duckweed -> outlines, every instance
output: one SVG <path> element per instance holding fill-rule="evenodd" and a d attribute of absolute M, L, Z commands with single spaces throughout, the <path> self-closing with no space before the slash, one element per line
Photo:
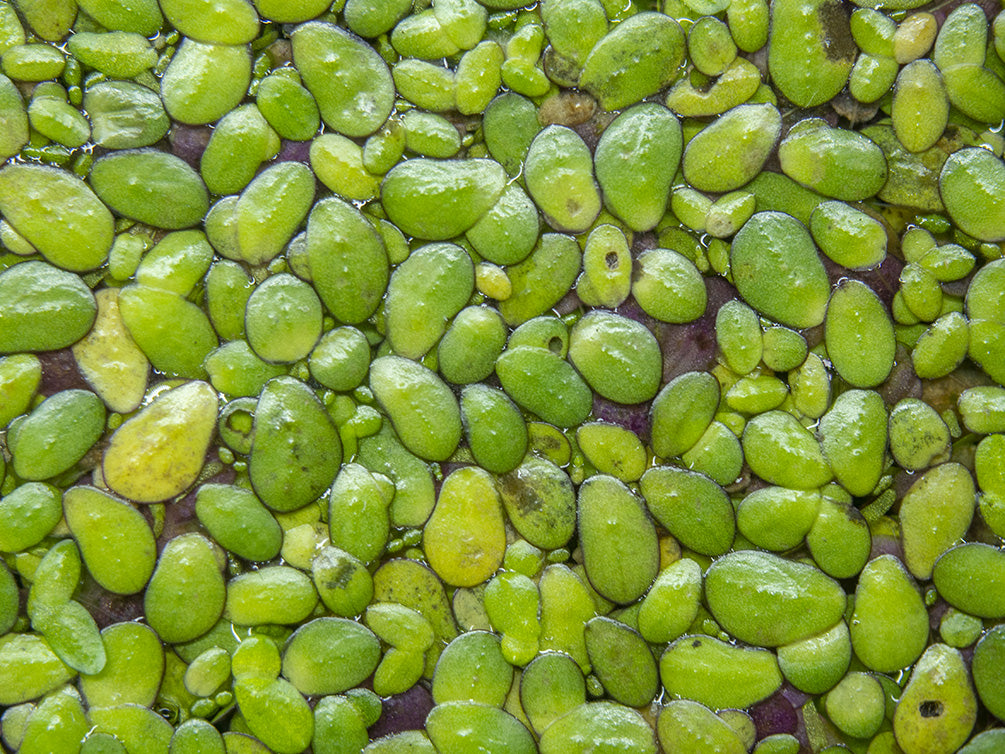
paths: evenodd
<path fill-rule="evenodd" d="M 585 752 L 980 752 L 1001 750 L 1005 645 L 1005 246 L 1005 12 L 969 1 L 947 9 L 910 0 L 847 4 L 832 0 L 212 0 L 0 0 L 0 750 L 28 752 Z"/>

